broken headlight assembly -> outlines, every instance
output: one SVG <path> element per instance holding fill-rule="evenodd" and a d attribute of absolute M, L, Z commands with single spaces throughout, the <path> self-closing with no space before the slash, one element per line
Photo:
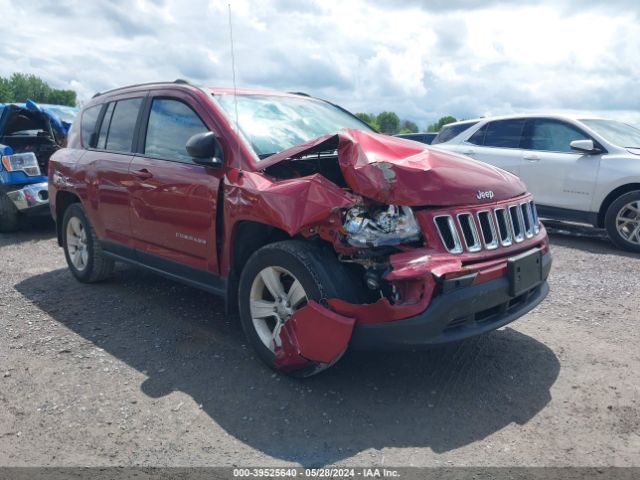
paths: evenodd
<path fill-rule="evenodd" d="M 346 235 L 347 242 L 351 245 L 357 247 L 373 247 L 393 245 L 415 241 L 420 238 L 420 229 L 416 221 L 411 208 L 404 206 L 390 205 L 375 207 L 356 206 L 344 211 L 343 225 Z"/>
<path fill-rule="evenodd" d="M 41 175 L 41 173 L 36 156 L 33 152 L 28 152 L 26 153 L 21 153 L 9 155 L 5 155 L 1 157 L 1 161 L 3 169 L 9 172 L 23 171 L 27 176 L 36 176 Z"/>

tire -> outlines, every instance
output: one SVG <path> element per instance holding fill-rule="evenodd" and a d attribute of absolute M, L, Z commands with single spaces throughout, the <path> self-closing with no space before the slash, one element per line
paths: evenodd
<path fill-rule="evenodd" d="M 640 252 L 640 191 L 632 191 L 621 196 L 614 201 L 609 207 L 605 215 L 605 227 L 610 240 L 619 248 L 629 251 L 636 252 Z"/>
<path fill-rule="evenodd" d="M 63 247 L 68 266 L 75 278 L 84 283 L 92 283 L 101 281 L 107 278 L 112 274 L 114 267 L 114 261 L 105 256 L 95 232 L 88 219 L 80 203 L 74 203 L 67 208 L 64 214 L 62 228 Z"/>
<path fill-rule="evenodd" d="M 281 287 L 288 291 L 294 290 L 293 286 L 296 279 L 300 284 L 307 299 L 296 302 L 297 295 L 292 295 L 289 314 L 301 307 L 310 299 L 319 303 L 328 298 L 338 298 L 353 297 L 347 292 L 337 292 L 333 280 L 342 273 L 341 266 L 332 252 L 326 252 L 309 243 L 296 240 L 288 240 L 267 245 L 256 251 L 249 259 L 241 272 L 238 297 L 241 324 L 247 339 L 261 359 L 272 369 L 298 377 L 306 377 L 319 373 L 337 362 L 340 356 L 330 364 L 311 362 L 296 370 L 282 369 L 276 365 L 273 343 L 268 347 L 268 336 L 281 320 L 266 318 L 262 326 L 262 319 L 254 320 L 250 304 L 252 298 L 271 302 L 273 298 L 262 276 L 264 271 L 270 276 L 275 273 L 279 278 Z M 341 281 L 335 283 L 345 284 L 350 285 L 351 281 Z M 266 299 L 261 294 L 267 295 Z"/>
<path fill-rule="evenodd" d="M 0 192 L 0 232 L 7 233 L 16 231 L 18 228 L 18 211 L 14 204 L 8 196 L 4 192 Z"/>

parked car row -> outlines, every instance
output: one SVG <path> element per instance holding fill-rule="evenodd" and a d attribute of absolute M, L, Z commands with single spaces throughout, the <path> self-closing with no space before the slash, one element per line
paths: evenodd
<path fill-rule="evenodd" d="M 129 263 L 222 296 L 229 311 L 237 310 L 246 336 L 262 360 L 276 370 L 299 376 L 310 376 L 334 365 L 348 348 L 383 349 L 414 348 L 463 339 L 501 327 L 527 313 L 546 298 L 551 261 L 547 235 L 538 215 L 593 223 L 606 228 L 615 244 L 631 250 L 640 250 L 640 217 L 639 130 L 618 122 L 553 115 L 517 116 L 472 120 L 447 125 L 433 138 L 396 138 L 380 134 L 341 107 L 305 94 L 198 87 L 181 81 L 136 85 L 98 94 L 85 105 L 62 142 L 52 114 L 36 106 L 9 106 L 0 118 L 11 125 L 2 138 L 15 152 L 2 156 L 2 165 L 27 177 L 42 176 L 49 161 L 49 206 L 71 274 L 80 282 L 94 283 L 109 277 L 117 261 Z M 36 139 L 51 147 L 45 153 L 35 148 Z M 16 128 L 17 116 L 31 121 Z M 537 205 L 525 184 L 529 184 L 541 205 Z M 15 193 L 5 195 L 15 203 Z"/>

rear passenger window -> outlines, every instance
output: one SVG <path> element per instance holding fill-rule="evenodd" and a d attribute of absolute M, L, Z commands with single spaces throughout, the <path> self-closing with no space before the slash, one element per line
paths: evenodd
<path fill-rule="evenodd" d="M 486 124 L 482 127 L 471 136 L 467 141 L 468 142 L 472 144 L 481 146 L 485 144 L 484 143 L 485 135 L 487 130 L 487 126 Z"/>
<path fill-rule="evenodd" d="M 484 146 L 507 148 L 519 148 L 526 119 L 515 119 L 513 120 L 501 120 L 488 123 L 484 139 Z"/>
<path fill-rule="evenodd" d="M 208 129 L 194 111 L 183 102 L 171 99 L 154 99 L 151 108 L 145 143 L 145 155 L 183 162 L 191 162 L 191 157 L 187 152 L 185 147 L 187 142 L 193 135 L 208 131 Z"/>
<path fill-rule="evenodd" d="M 447 142 L 461 133 L 475 125 L 478 122 L 470 122 L 466 123 L 447 126 L 443 127 L 436 137 L 433 140 L 432 144 L 437 144 Z"/>
<path fill-rule="evenodd" d="M 116 152 L 131 152 L 135 126 L 139 110 L 142 102 L 142 98 L 122 100 L 116 102 L 111 118 L 105 146 L 105 150 Z"/>
<path fill-rule="evenodd" d="M 102 105 L 97 105 L 88 108 L 83 111 L 81 119 L 81 135 L 83 146 L 91 148 L 96 146 L 90 144 L 92 135 L 96 130 L 96 124 Z"/>

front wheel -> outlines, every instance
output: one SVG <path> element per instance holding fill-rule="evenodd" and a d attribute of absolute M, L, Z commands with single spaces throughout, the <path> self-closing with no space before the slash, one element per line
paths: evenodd
<path fill-rule="evenodd" d="M 98 239 L 81 205 L 74 202 L 64 213 L 62 228 L 63 247 L 68 266 L 75 278 L 84 283 L 91 283 L 103 280 L 110 276 L 114 267 L 114 261 L 105 256 Z"/>
<path fill-rule="evenodd" d="M 337 296 L 330 274 L 333 263 L 331 257 L 312 244 L 294 240 L 288 240 L 264 246 L 250 257 L 241 273 L 239 288 L 239 307 L 241 324 L 247 338 L 261 359 L 272 368 L 299 377 L 311 376 L 329 367 L 339 360 L 340 356 L 328 364 L 309 361 L 292 367 L 278 364 L 276 357 L 276 350 L 281 344 L 281 330 L 292 315 L 311 300 L 320 302 L 324 299 Z M 333 271 L 334 277 L 338 271 Z"/>
<path fill-rule="evenodd" d="M 635 252 L 640 252 L 640 191 L 632 191 L 621 196 L 612 203 L 607 210 L 605 218 L 605 226 L 609 237 L 616 246 L 622 249 Z"/>

